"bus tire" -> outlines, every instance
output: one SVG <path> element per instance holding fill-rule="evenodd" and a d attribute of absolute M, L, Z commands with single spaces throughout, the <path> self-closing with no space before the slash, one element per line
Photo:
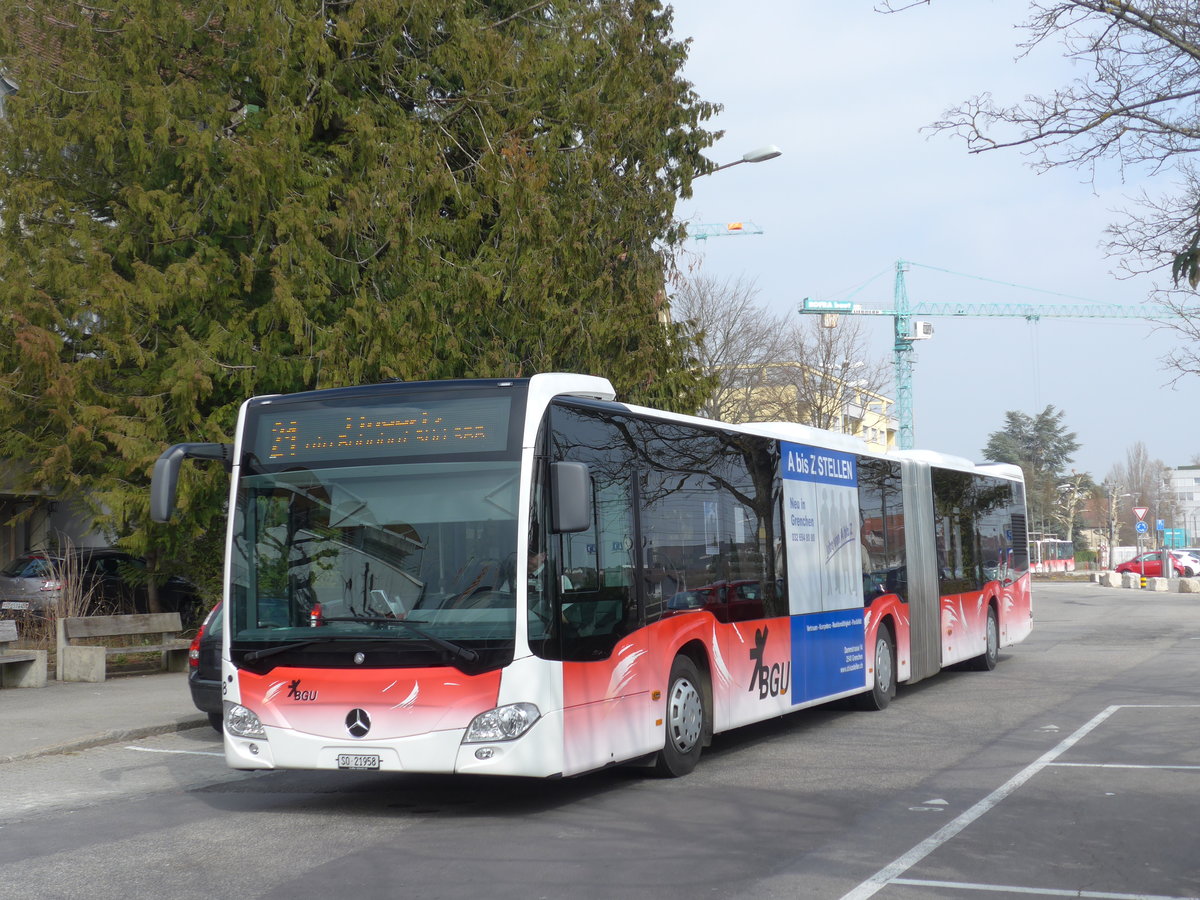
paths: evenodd
<path fill-rule="evenodd" d="M 702 677 L 694 661 L 687 656 L 679 655 L 674 660 L 670 672 L 665 717 L 666 736 L 663 749 L 659 752 L 655 767 L 658 774 L 668 777 L 680 777 L 689 773 L 695 768 L 701 754 L 708 714 Z"/>
<path fill-rule="evenodd" d="M 972 669 L 979 671 L 990 671 L 994 669 L 998 661 L 999 647 L 999 638 L 998 619 L 995 606 L 989 604 L 986 626 L 986 647 L 984 653 L 970 661 Z"/>
<path fill-rule="evenodd" d="M 870 711 L 886 709 L 896 692 L 896 671 L 894 645 L 890 629 L 885 625 L 881 624 L 877 631 L 875 642 L 875 652 L 872 690 L 856 697 L 858 708 Z"/>

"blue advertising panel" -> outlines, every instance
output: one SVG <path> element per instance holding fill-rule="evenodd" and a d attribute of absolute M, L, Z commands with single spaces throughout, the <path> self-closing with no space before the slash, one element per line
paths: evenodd
<path fill-rule="evenodd" d="M 851 454 L 819 447 L 783 442 L 781 464 L 785 510 L 788 591 L 791 622 L 793 672 L 792 703 L 796 704 L 860 688 L 866 683 L 864 603 L 862 589 L 863 555 L 858 497 L 857 457 Z"/>
<path fill-rule="evenodd" d="M 793 671 L 792 703 L 796 704 L 860 688 L 866 683 L 865 648 L 865 618 L 861 609 L 825 612 L 792 617 L 791 624 Z"/>

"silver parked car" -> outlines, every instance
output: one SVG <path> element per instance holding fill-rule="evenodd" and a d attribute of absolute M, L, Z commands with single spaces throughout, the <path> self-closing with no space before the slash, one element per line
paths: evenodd
<path fill-rule="evenodd" d="M 116 549 L 81 549 L 74 551 L 71 561 L 52 553 L 32 552 L 16 557 L 0 570 L 0 615 L 29 614 L 43 615 L 58 605 L 62 592 L 61 576 L 64 571 L 76 572 L 89 599 L 89 613 L 140 613 L 148 611 L 148 597 L 143 572 L 144 560 Z M 170 577 L 159 588 L 160 605 L 165 612 L 180 612 L 185 628 L 195 624 L 201 609 L 199 595 L 194 585 L 182 578 Z"/>

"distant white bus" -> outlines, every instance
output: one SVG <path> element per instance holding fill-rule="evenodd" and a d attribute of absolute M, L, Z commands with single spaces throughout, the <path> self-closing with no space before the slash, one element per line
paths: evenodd
<path fill-rule="evenodd" d="M 1075 572 L 1074 543 L 1060 538 L 1040 535 L 1035 533 L 1030 535 L 1029 548 L 1030 568 L 1032 572 L 1040 574 L 1070 572 Z"/>

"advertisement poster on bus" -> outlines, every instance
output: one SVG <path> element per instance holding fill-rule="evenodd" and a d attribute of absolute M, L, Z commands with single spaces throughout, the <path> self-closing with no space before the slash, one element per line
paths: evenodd
<path fill-rule="evenodd" d="M 806 445 L 783 443 L 781 461 L 786 519 L 788 592 L 792 625 L 792 649 L 795 672 L 792 694 L 794 704 L 859 688 L 866 678 L 857 463 L 855 455 Z"/>

